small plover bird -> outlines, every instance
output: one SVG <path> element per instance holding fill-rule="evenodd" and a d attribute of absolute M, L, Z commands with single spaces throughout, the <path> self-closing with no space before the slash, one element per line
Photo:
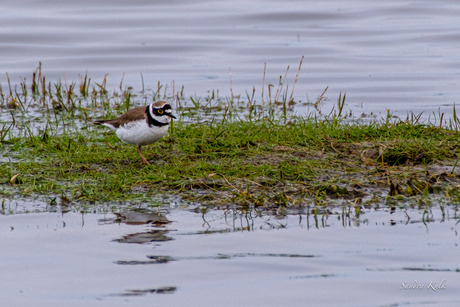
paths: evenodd
<path fill-rule="evenodd" d="M 106 126 L 116 133 L 118 138 L 125 143 L 137 146 L 137 152 L 139 155 L 143 164 L 150 164 L 141 153 L 141 146 L 153 143 L 164 137 L 168 129 L 171 118 L 176 118 L 172 113 L 172 108 L 166 101 L 158 101 L 147 106 L 134 108 L 129 110 L 118 118 L 107 120 L 102 120 L 94 121 L 93 124 Z"/>

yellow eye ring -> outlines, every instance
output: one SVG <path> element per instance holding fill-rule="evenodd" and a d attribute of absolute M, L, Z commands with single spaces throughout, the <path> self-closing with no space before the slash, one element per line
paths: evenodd
<path fill-rule="evenodd" d="M 161 109 L 158 109 L 157 113 L 158 111 L 158 115 L 159 113 L 160 115 L 164 113 L 165 112 Z"/>

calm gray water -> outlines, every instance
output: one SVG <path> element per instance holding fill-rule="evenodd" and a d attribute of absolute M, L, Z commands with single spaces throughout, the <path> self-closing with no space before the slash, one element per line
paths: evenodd
<path fill-rule="evenodd" d="M 177 89 L 184 85 L 186 95 L 206 96 L 208 91 L 218 88 L 222 96 L 230 94 L 230 68 L 234 93 L 244 95 L 255 86 L 256 96 L 260 103 L 264 63 L 267 63 L 265 88 L 269 83 L 276 84 L 289 64 L 290 68 L 286 84 L 292 86 L 300 58 L 305 57 L 294 97 L 303 101 L 316 99 L 327 85 L 330 102 L 334 102 L 340 92 L 347 92 L 347 107 L 357 115 L 371 112 L 385 114 L 387 108 L 401 116 L 410 111 L 430 115 L 439 111 L 451 114 L 454 103 L 459 103 L 460 3 L 455 0 L 399 0 L 377 1 L 355 0 L 347 1 L 329 0 L 303 1 L 299 0 L 277 1 L 240 0 L 236 1 L 191 1 L 179 0 L 157 1 L 40 1 L 26 0 L 0 3 L 0 82 L 5 85 L 7 71 L 15 84 L 24 78 L 30 79 L 32 72 L 41 60 L 47 80 L 65 79 L 70 81 L 87 72 L 93 80 L 100 82 L 105 74 L 109 74 L 109 87 L 118 88 L 122 79 L 124 84 L 141 90 L 143 74 L 145 87 L 156 87 L 158 80 L 171 87 L 174 80 Z"/>
<path fill-rule="evenodd" d="M 183 209 L 165 208 L 159 212 L 142 210 L 82 214 L 74 211 L 63 213 L 57 208 L 40 209 L 40 204 L 18 204 L 31 211 L 26 214 L 17 209 L 17 202 L 6 202 L 6 209 L 0 217 L 0 300 L 6 306 L 290 306 L 459 306 L 460 268 L 458 254 L 458 218 L 456 210 L 446 207 L 445 217 L 437 207 L 424 217 L 421 211 L 408 209 L 407 214 L 399 210 L 392 213 L 385 209 L 364 210 L 359 219 L 353 217 L 344 219 L 340 214 L 316 219 L 304 211 L 298 214 L 281 217 L 233 211 L 210 211 L 204 215 Z"/>

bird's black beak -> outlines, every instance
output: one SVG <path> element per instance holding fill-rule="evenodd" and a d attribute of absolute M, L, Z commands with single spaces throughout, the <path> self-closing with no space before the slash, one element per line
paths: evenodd
<path fill-rule="evenodd" d="M 170 114 L 165 112 L 166 115 L 174 119 L 178 119 L 172 114 Z"/>

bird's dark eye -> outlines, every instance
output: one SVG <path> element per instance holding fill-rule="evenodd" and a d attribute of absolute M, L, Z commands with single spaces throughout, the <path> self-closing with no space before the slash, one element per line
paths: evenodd
<path fill-rule="evenodd" d="M 163 109 L 159 109 L 158 108 L 157 113 L 161 115 L 162 114 L 164 113 Z"/>

